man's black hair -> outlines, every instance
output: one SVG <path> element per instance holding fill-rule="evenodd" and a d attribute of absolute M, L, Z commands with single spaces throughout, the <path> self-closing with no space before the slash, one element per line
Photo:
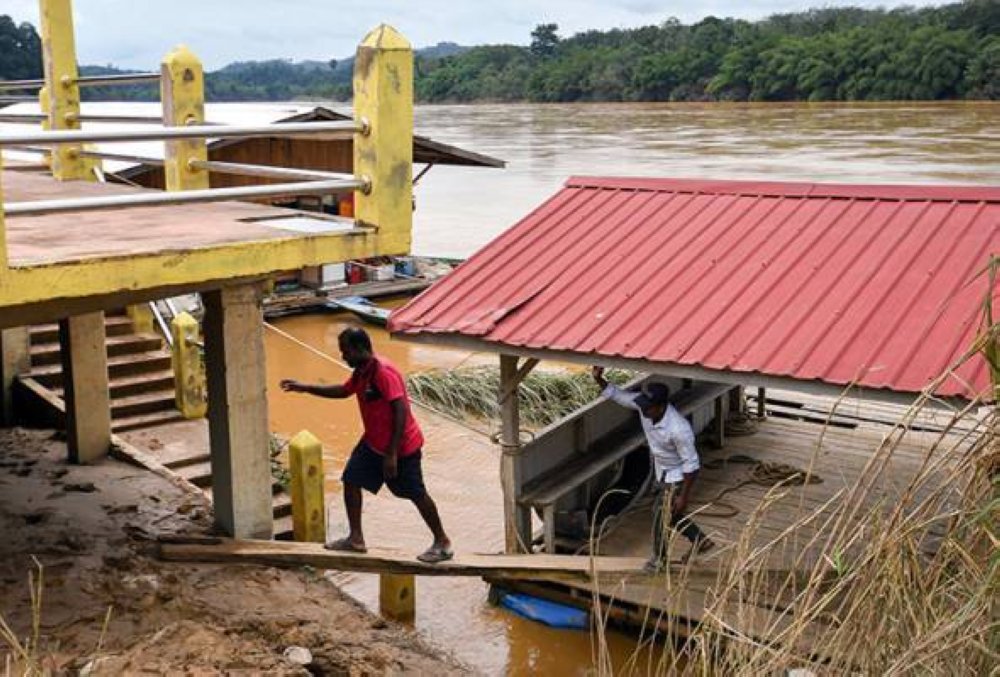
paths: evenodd
<path fill-rule="evenodd" d="M 348 346 L 355 349 L 373 353 L 373 349 L 371 339 L 369 335 L 364 329 L 355 327 L 350 327 L 343 330 L 339 335 L 338 339 Z"/>

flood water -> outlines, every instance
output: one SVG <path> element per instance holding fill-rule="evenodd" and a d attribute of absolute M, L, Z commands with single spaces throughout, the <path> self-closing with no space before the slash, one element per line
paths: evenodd
<path fill-rule="evenodd" d="M 417 107 L 417 133 L 508 161 L 506 170 L 435 166 L 418 184 L 414 234 L 415 253 L 465 258 L 555 192 L 570 175 L 614 175 L 881 183 L 946 183 L 1000 185 L 1000 103 L 940 104 L 683 104 L 485 105 Z M 589 633 L 552 630 L 488 606 L 485 585 L 477 579 L 420 578 L 417 584 L 417 629 L 435 645 L 485 674 L 537 674 L 582 675 L 594 669 Z M 424 465 L 430 491 L 439 504 L 446 527 L 460 550 L 485 552 L 502 550 L 503 541 L 498 451 L 482 434 L 455 426 L 417 408 L 428 439 Z M 281 393 L 276 383 L 284 376 L 335 384 L 347 379 L 347 370 L 270 331 L 267 335 L 269 394 L 272 430 L 288 435 L 307 428 L 324 441 L 331 531 L 346 531 L 338 478 L 344 463 L 361 430 L 355 401 L 333 401 Z M 368 545 L 388 546 L 418 553 L 430 538 L 411 505 L 382 494 L 364 505 Z M 406 372 L 490 361 L 496 358 L 390 340 L 383 331 L 372 331 L 377 350 Z M 337 333 L 357 321 L 338 314 L 281 319 L 276 326 L 338 361 Z M 352 595 L 373 609 L 377 607 L 377 577 L 341 574 L 335 579 Z M 610 638 L 615 667 L 620 670 L 634 649 L 634 641 L 617 633 Z"/>

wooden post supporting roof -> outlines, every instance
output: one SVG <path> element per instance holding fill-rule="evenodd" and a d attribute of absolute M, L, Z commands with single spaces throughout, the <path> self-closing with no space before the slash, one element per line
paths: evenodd
<path fill-rule="evenodd" d="M 273 531 L 268 421 L 261 293 L 256 285 L 244 284 L 208 292 L 203 295 L 205 306 L 204 330 L 209 403 L 208 413 L 215 522 L 225 533 L 241 538 L 271 538 Z"/>
<path fill-rule="evenodd" d="M 80 129 L 80 96 L 73 24 L 71 0 L 40 0 L 40 19 L 43 61 L 48 101 L 48 116 L 49 128 L 53 130 Z M 80 157 L 81 145 L 65 144 L 54 148 L 51 155 L 51 168 L 53 176 L 60 180 L 96 180 L 94 169 L 96 160 Z"/>
<path fill-rule="evenodd" d="M 413 85 L 413 57 L 410 43 L 392 27 L 383 24 L 371 31 L 358 46 L 353 83 L 355 118 L 366 120 L 370 129 L 368 134 L 355 136 L 354 145 L 354 174 L 370 180 L 370 190 L 355 192 L 355 217 L 359 223 L 378 227 L 380 249 L 385 254 L 404 254 L 409 252 L 411 241 L 412 205 Z"/>
<path fill-rule="evenodd" d="M 88 463 L 100 460 L 107 455 L 111 440 L 110 402 L 104 316 L 102 311 L 67 318 L 59 322 L 59 331 L 64 389 L 67 441 L 70 463 Z"/>
<path fill-rule="evenodd" d="M 528 509 L 519 505 L 518 498 L 523 483 L 518 456 L 521 451 L 518 385 L 538 360 L 529 361 L 519 369 L 517 356 L 500 355 L 500 382 L 501 438 L 502 453 L 501 462 L 501 482 L 503 494 L 505 537 L 505 551 L 510 554 L 529 551 L 532 538 L 530 514 Z"/>

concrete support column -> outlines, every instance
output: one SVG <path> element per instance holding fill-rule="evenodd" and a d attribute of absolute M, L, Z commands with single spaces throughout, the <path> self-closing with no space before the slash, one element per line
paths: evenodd
<path fill-rule="evenodd" d="M 70 317 L 59 322 L 59 332 L 64 388 L 64 394 L 67 441 L 70 462 L 81 464 L 99 461 L 107 455 L 110 445 L 111 427 L 110 402 L 104 316 L 103 311 Z"/>
<path fill-rule="evenodd" d="M 27 327 L 0 330 L 0 424 L 7 426 L 13 425 L 12 388 L 15 377 L 30 370 L 30 335 Z"/>
<path fill-rule="evenodd" d="M 238 538 L 270 539 L 273 532 L 268 422 L 262 311 L 260 291 L 256 285 L 248 284 L 224 288 L 203 294 L 205 309 L 204 326 L 205 354 L 209 402 L 209 420 L 214 509 L 216 523 L 225 533 Z"/>

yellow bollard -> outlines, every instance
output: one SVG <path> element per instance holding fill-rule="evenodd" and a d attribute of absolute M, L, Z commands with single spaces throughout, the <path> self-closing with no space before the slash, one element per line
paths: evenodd
<path fill-rule="evenodd" d="M 133 331 L 137 333 L 155 333 L 155 324 L 153 314 L 147 302 L 128 306 L 126 310 L 127 315 L 131 321 Z"/>
<path fill-rule="evenodd" d="M 197 321 L 188 313 L 182 311 L 171 321 L 171 333 L 173 338 L 172 355 L 172 363 L 175 376 L 176 406 L 185 418 L 191 419 L 204 418 L 207 412 L 207 388 L 205 372 L 201 353 L 200 328 Z"/>
<path fill-rule="evenodd" d="M 181 45 L 169 52 L 162 61 L 160 84 L 164 126 L 184 126 L 204 123 L 204 81 L 202 65 L 196 55 L 185 46 Z M 207 147 L 204 139 L 174 140 L 166 142 L 164 172 L 166 191 L 209 189 L 209 176 L 207 171 L 191 168 L 189 163 L 193 160 L 203 161 L 207 159 Z"/>
<path fill-rule="evenodd" d="M 294 436 L 289 444 L 289 463 L 290 469 L 293 525 L 294 539 L 301 542 L 313 542 L 324 543 L 326 532 L 325 525 L 324 476 L 322 458 L 322 447 L 320 441 L 308 431 L 304 430 Z"/>
<path fill-rule="evenodd" d="M 379 597 L 380 613 L 387 618 L 402 622 L 411 622 L 415 619 L 416 607 L 415 584 L 415 576 L 408 574 L 388 574 L 382 573 L 380 577 L 380 592 Z"/>
<path fill-rule="evenodd" d="M 354 175 L 370 180 L 370 192 L 356 191 L 354 195 L 356 221 L 378 227 L 379 250 L 380 254 L 406 254 L 410 251 L 412 213 L 413 76 L 413 54 L 409 42 L 393 28 L 383 24 L 371 31 L 358 46 L 353 82 L 355 119 L 364 119 L 370 126 L 370 133 L 356 135 L 354 141 Z"/>

